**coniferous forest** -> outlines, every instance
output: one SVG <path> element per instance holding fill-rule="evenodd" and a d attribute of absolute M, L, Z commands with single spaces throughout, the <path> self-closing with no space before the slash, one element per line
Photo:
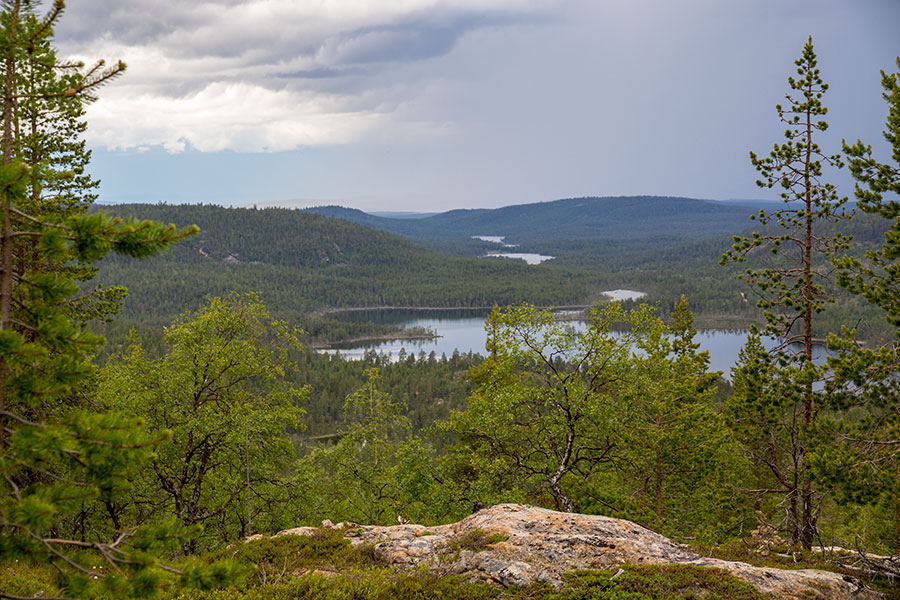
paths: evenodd
<path fill-rule="evenodd" d="M 865 558 L 900 554 L 900 363 L 897 352 L 900 317 L 900 72 L 882 73 L 890 156 L 877 156 L 866 139 L 821 149 L 828 97 L 811 39 L 804 44 L 777 116 L 787 130 L 768 153 L 750 153 L 761 187 L 776 189 L 784 202 L 759 206 L 722 204 L 682 198 L 581 198 L 483 211 L 454 211 L 420 219 L 394 220 L 333 207 L 308 211 L 166 204 L 99 206 L 85 142 L 85 103 L 126 72 L 125 63 L 84 65 L 60 60 L 52 44 L 62 2 L 43 9 L 26 0 L 11 0 L 2 6 L 3 102 L 0 181 L 0 598 L 568 598 L 763 597 L 726 591 L 727 576 L 691 570 L 682 589 L 653 569 L 576 575 L 561 590 L 537 584 L 503 590 L 420 573 L 399 573 L 373 559 L 372 552 L 326 530 L 301 542 L 289 536 L 241 544 L 246 537 L 329 521 L 370 525 L 451 523 L 491 505 L 510 502 L 627 519 L 709 555 L 773 567 L 827 569 L 858 577 L 890 597 L 900 597 L 892 562 Z M 397 361 L 371 353 L 358 362 L 314 351 L 349 339 L 403 335 L 390 325 L 337 319 L 334 310 L 363 307 L 441 307 L 489 309 L 483 353 L 410 354 Z M 731 373 L 713 372 L 696 339 L 699 325 L 747 328 L 747 340 Z M 503 235 L 522 250 L 555 256 L 544 265 L 479 257 L 493 248 L 473 235 Z M 822 174 L 844 162 L 857 183 L 855 198 L 842 198 Z M 609 302 L 600 293 L 613 287 L 645 290 L 645 301 Z M 576 331 L 546 307 L 583 309 L 587 325 Z M 859 561 L 832 560 L 831 547 L 847 548 Z M 813 361 L 814 348 L 827 344 L 827 360 Z"/>

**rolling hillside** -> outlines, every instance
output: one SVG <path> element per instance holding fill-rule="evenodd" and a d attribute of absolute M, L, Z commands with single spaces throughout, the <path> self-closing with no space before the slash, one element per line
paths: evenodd
<path fill-rule="evenodd" d="M 167 254 L 143 261 L 111 258 L 101 264 L 98 280 L 106 285 L 125 284 L 132 293 L 122 314 L 123 321 L 162 325 L 184 311 L 196 309 L 207 295 L 223 295 L 232 290 L 258 292 L 276 316 L 301 323 L 309 313 L 328 308 L 383 305 L 478 307 L 527 301 L 539 304 L 566 304 L 590 302 L 605 282 L 602 270 L 548 265 L 530 266 L 521 261 L 462 258 L 445 255 L 391 234 L 346 221 L 296 210 L 278 209 L 261 210 L 190 205 L 122 205 L 103 208 L 108 214 L 199 226 L 200 234 L 178 244 Z"/>
<path fill-rule="evenodd" d="M 508 243 L 524 244 L 578 239 L 585 240 L 618 240 L 662 236 L 675 239 L 693 239 L 736 232 L 746 228 L 751 208 L 688 198 L 637 196 L 633 197 L 576 198 L 490 209 L 455 210 L 419 219 L 394 219 L 374 216 L 357 210 L 331 206 L 306 209 L 310 212 L 343 219 L 408 237 L 425 241 L 450 238 L 467 239 L 474 235 L 505 236 Z"/>
<path fill-rule="evenodd" d="M 185 311 L 197 309 L 208 295 L 222 296 L 233 290 L 258 293 L 276 317 L 301 325 L 311 333 L 309 340 L 323 342 L 384 333 L 374 326 L 335 321 L 321 313 L 334 308 L 388 306 L 423 307 L 481 307 L 529 302 L 540 305 L 592 304 L 604 289 L 626 288 L 640 290 L 666 311 L 685 293 L 698 317 L 708 317 L 707 327 L 757 316 L 757 310 L 740 296 L 739 266 L 718 267 L 718 259 L 730 243 L 730 234 L 746 229 L 749 209 L 688 199 L 652 198 L 645 202 L 634 199 L 577 199 L 488 210 L 456 211 L 419 219 L 389 219 L 337 208 L 322 211 L 401 229 L 420 228 L 412 240 L 343 219 L 301 210 L 229 208 L 192 205 L 125 205 L 104 207 L 104 212 L 200 227 L 200 235 L 182 242 L 162 256 L 143 261 L 110 258 L 102 264 L 97 280 L 105 285 L 124 284 L 132 292 L 119 319 L 104 330 L 115 341 L 132 325 L 144 331 L 160 328 Z M 521 261 L 458 257 L 449 253 L 479 255 L 498 246 L 470 238 L 477 235 L 507 235 L 509 241 L 522 243 L 518 250 L 550 254 L 558 258 L 533 267 Z M 878 238 L 878 226 L 864 219 L 854 219 L 853 232 L 863 238 Z M 426 232 L 440 230 L 445 237 L 429 238 Z M 854 315 L 865 308 L 853 306 Z M 430 239 L 430 249 L 421 240 Z"/>

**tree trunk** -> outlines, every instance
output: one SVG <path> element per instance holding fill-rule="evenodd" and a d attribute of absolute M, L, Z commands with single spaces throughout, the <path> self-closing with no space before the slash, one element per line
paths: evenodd
<path fill-rule="evenodd" d="M 813 492 L 811 488 L 811 482 L 807 474 L 804 479 L 802 494 L 802 518 L 801 541 L 802 547 L 806 550 L 811 550 L 817 533 L 817 525 L 814 517 L 813 502 L 814 504 Z"/>
<path fill-rule="evenodd" d="M 804 297 L 805 303 L 803 340 L 805 357 L 805 366 L 812 363 L 813 353 L 813 326 L 812 322 L 813 308 L 812 304 L 815 294 L 812 276 L 813 217 L 812 212 L 813 207 L 811 169 L 812 158 L 813 126 L 811 109 L 806 110 L 806 149 L 804 178 L 805 192 L 805 241 L 803 265 L 804 269 Z M 800 430 L 798 466 L 801 470 L 801 488 L 802 512 L 800 526 L 800 543 L 804 549 L 810 550 L 815 536 L 815 525 L 812 513 L 813 494 L 811 481 L 806 466 L 806 458 L 805 435 L 813 420 L 814 409 L 813 404 L 813 383 L 808 382 L 804 391 L 804 427 Z"/>
<path fill-rule="evenodd" d="M 574 512 L 573 504 L 571 500 L 562 490 L 558 481 L 549 481 L 549 487 L 554 497 L 557 510 L 569 513 Z"/>
<path fill-rule="evenodd" d="M 0 331 L 10 328 L 12 297 L 14 239 L 12 235 L 11 208 L 12 199 L 7 188 L 0 191 L 0 207 L 2 222 L 0 229 L 0 281 Z M 2 165 L 11 163 L 13 156 L 13 141 L 12 130 L 15 105 L 15 52 L 20 2 L 16 0 L 12 3 L 5 61 L 3 108 Z M 7 410 L 6 393 L 6 382 L 9 375 L 7 362 L 0 356 L 0 451 L 6 447 L 5 420 L 1 412 Z"/>
<path fill-rule="evenodd" d="M 789 524 L 789 529 L 791 544 L 794 545 L 800 542 L 801 536 L 801 518 L 797 498 L 797 490 L 795 489 L 790 491 Z"/>

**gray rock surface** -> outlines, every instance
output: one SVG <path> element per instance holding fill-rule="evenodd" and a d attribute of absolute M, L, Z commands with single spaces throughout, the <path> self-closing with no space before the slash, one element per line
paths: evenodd
<path fill-rule="evenodd" d="M 613 518 L 559 512 L 519 504 L 502 504 L 480 511 L 456 523 L 426 528 L 420 525 L 372 526 L 325 522 L 322 526 L 343 528 L 353 544 L 372 544 L 377 558 L 400 569 L 409 569 L 424 565 L 433 572 L 440 575 L 461 574 L 474 581 L 507 587 L 542 580 L 558 587 L 562 582 L 562 573 L 576 569 L 608 568 L 623 564 L 687 564 L 725 569 L 763 592 L 782 599 L 875 600 L 883 597 L 853 578 L 830 572 L 814 570 L 788 570 L 756 567 L 743 563 L 701 557 L 665 537 L 631 522 Z M 278 535 L 296 534 L 309 535 L 317 529 L 306 527 L 282 531 Z"/>

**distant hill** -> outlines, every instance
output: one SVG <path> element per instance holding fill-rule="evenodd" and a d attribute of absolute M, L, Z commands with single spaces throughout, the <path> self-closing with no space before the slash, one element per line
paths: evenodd
<path fill-rule="evenodd" d="M 313 269 L 344 265 L 362 266 L 372 264 L 403 264 L 422 254 L 435 254 L 409 241 L 384 232 L 345 221 L 291 209 L 271 208 L 229 208 L 207 205 L 130 204 L 104 207 L 103 212 L 119 216 L 129 216 L 184 225 L 195 224 L 201 229 L 198 235 L 175 245 L 169 257 L 183 263 L 212 263 L 225 261 L 229 264 L 247 263 Z"/>
<path fill-rule="evenodd" d="M 761 229 L 761 225 L 749 217 L 762 209 L 771 212 L 785 207 L 781 201 L 747 200 L 714 201 L 679 197 L 631 196 L 627 197 L 584 197 L 487 209 L 455 210 L 415 219 L 389 218 L 339 206 L 324 206 L 305 209 L 306 211 L 356 223 L 412 239 L 439 251 L 460 256 L 477 256 L 502 249 L 496 244 L 472 236 L 502 236 L 505 243 L 519 246 L 515 251 L 539 253 L 556 257 L 558 262 L 573 265 L 601 261 L 608 266 L 614 261 L 624 268 L 627 264 L 648 263 L 656 267 L 689 257 L 715 265 L 724 250 L 731 245 L 731 236 Z M 863 244 L 880 244 L 885 226 L 879 219 L 858 213 L 851 221 L 837 223 L 835 227 Z"/>
<path fill-rule="evenodd" d="M 196 309 L 207 295 L 221 295 L 233 290 L 258 292 L 278 317 L 296 320 L 311 311 L 330 308 L 385 305 L 479 307 L 527 301 L 538 304 L 566 304 L 590 302 L 595 296 L 604 276 L 595 269 L 549 266 L 530 266 L 521 261 L 453 257 L 425 248 L 410 240 L 358 224 L 298 210 L 236 208 L 190 205 L 132 205 L 102 206 L 106 213 L 185 225 L 197 224 L 201 233 L 179 243 L 164 255 L 141 261 L 112 257 L 102 263 L 98 280 L 107 285 L 123 283 L 132 293 L 122 317 L 160 324 L 185 311 Z"/>
<path fill-rule="evenodd" d="M 376 212 L 371 212 L 372 215 L 380 217 L 396 219 L 418 219 L 433 216 L 440 213 L 434 212 L 422 213 L 418 212 L 400 211 L 380 211 Z"/>
<path fill-rule="evenodd" d="M 511 206 L 495 209 L 454 210 L 418 219 L 395 219 L 376 216 L 357 210 L 334 206 L 310 208 L 306 211 L 343 219 L 411 238 L 425 241 L 469 238 L 476 235 L 505 236 L 507 243 L 524 244 L 557 240 L 570 242 L 576 239 L 603 240 L 618 240 L 662 236 L 670 238 L 693 239 L 737 232 L 746 228 L 751 210 L 746 206 L 679 197 L 634 196 L 630 197 L 585 197 Z"/>

